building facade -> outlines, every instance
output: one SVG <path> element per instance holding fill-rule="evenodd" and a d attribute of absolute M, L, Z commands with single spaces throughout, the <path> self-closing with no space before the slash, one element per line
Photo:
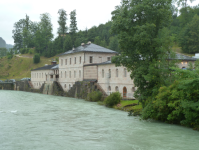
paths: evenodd
<path fill-rule="evenodd" d="M 55 62 L 50 65 L 47 65 L 43 67 L 35 69 L 31 71 L 31 80 L 34 88 L 36 89 L 40 88 L 43 84 L 48 83 L 53 83 L 53 81 L 57 81 L 62 87 L 64 91 L 69 91 L 74 84 L 78 81 L 89 81 L 96 82 L 106 93 L 108 95 L 113 92 L 119 91 L 122 97 L 131 99 L 134 98 L 134 93 L 136 89 L 132 79 L 130 77 L 130 73 L 124 66 L 116 67 L 115 64 L 111 63 L 111 57 L 116 55 L 118 53 L 111 50 L 94 44 L 90 42 L 86 43 L 88 44 L 83 44 L 78 47 L 59 55 L 59 66 Z M 195 58 L 188 57 L 183 55 L 177 54 L 177 58 L 178 58 L 180 62 L 178 65 L 181 69 L 182 68 L 186 69 L 190 63 L 194 64 Z"/>

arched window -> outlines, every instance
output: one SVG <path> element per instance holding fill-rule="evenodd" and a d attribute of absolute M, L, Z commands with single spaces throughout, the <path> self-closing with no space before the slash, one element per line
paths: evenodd
<path fill-rule="evenodd" d="M 132 92 L 135 92 L 135 87 L 132 87 Z"/>
<path fill-rule="evenodd" d="M 111 86 L 109 86 L 108 89 L 109 92 L 111 92 Z"/>
<path fill-rule="evenodd" d="M 123 97 L 126 97 L 127 95 L 127 88 L 125 86 L 123 89 Z"/>
<path fill-rule="evenodd" d="M 76 78 L 76 71 L 74 71 L 74 78 Z"/>
<path fill-rule="evenodd" d="M 67 59 L 65 59 L 65 65 L 67 65 Z"/>
<path fill-rule="evenodd" d="M 67 77 L 66 74 L 66 70 L 65 73 L 65 79 Z"/>
<path fill-rule="evenodd" d="M 69 77 L 71 78 L 71 70 L 69 73 Z"/>
<path fill-rule="evenodd" d="M 118 69 L 116 69 L 116 77 L 118 77 Z"/>
<path fill-rule="evenodd" d="M 76 64 L 76 57 L 74 57 L 74 64 Z"/>
<path fill-rule="evenodd" d="M 116 86 L 115 89 L 116 92 L 120 91 L 119 90 L 118 86 Z"/>
<path fill-rule="evenodd" d="M 79 78 L 81 78 L 81 70 L 79 70 Z"/>
<path fill-rule="evenodd" d="M 102 69 L 102 78 L 104 78 L 104 69 Z"/>
<path fill-rule="evenodd" d="M 109 76 L 107 77 L 111 78 L 111 69 L 109 69 Z"/>
<path fill-rule="evenodd" d="M 124 77 L 127 77 L 127 70 L 128 69 L 124 68 Z"/>

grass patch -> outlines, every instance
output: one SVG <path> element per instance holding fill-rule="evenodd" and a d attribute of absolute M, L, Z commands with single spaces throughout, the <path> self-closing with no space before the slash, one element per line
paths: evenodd
<path fill-rule="evenodd" d="M 1 58 L 0 61 L 0 80 L 11 79 L 20 79 L 26 77 L 31 77 L 31 70 L 34 69 L 41 67 L 42 67 L 46 64 L 50 65 L 51 64 L 51 60 L 56 58 L 56 56 L 50 58 L 42 57 L 40 63 L 36 64 L 33 63 L 33 54 L 21 54 L 22 57 L 13 57 L 12 59 L 8 59 L 5 57 Z"/>
<path fill-rule="evenodd" d="M 191 57 L 196 55 L 194 54 L 190 54 L 182 52 L 181 46 L 180 48 L 178 45 L 174 45 L 172 48 L 172 51 L 178 53 Z"/>
<path fill-rule="evenodd" d="M 124 106 L 135 103 L 138 104 L 138 100 L 122 100 L 120 104 L 119 105 L 115 105 L 113 108 L 121 110 L 128 111 L 134 110 L 134 111 L 138 110 L 142 110 L 142 106 L 140 102 L 139 105 L 124 107 Z"/>

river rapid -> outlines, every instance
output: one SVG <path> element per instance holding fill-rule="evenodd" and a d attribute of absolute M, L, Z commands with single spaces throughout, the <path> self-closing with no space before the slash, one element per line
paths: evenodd
<path fill-rule="evenodd" d="M 93 102 L 89 102 L 79 99 L 45 95 L 26 92 L 12 91 L 4 91 L 0 90 L 0 150 L 199 150 L 199 132 L 185 127 L 153 121 L 146 121 L 142 120 L 138 117 L 129 117 L 126 112 L 104 107 Z"/>

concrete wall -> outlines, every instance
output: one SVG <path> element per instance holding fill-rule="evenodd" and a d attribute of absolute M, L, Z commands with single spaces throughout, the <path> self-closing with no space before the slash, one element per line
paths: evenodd
<path fill-rule="evenodd" d="M 133 81 L 130 77 L 130 72 L 127 71 L 125 67 L 115 67 L 115 64 L 108 64 L 104 65 L 99 65 L 98 68 L 98 82 L 100 85 L 108 95 L 112 92 L 116 92 L 118 90 L 121 94 L 122 98 L 123 96 L 123 88 L 126 87 L 127 91 L 127 98 L 134 98 L 133 95 L 136 89 L 136 88 L 134 85 Z M 111 77 L 109 73 L 109 72 L 111 71 Z M 104 71 L 104 76 L 103 73 L 103 69 Z M 125 73 L 125 69 L 126 71 L 126 76 Z M 116 72 L 117 70 L 117 74 Z"/>

